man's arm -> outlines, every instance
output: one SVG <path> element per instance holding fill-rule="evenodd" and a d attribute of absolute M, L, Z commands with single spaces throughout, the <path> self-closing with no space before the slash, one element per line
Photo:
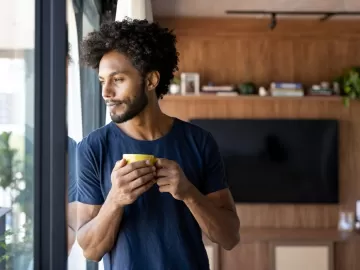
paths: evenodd
<path fill-rule="evenodd" d="M 140 195 L 148 190 L 154 183 L 154 174 L 155 169 L 149 162 L 143 161 L 132 163 L 127 165 L 125 160 L 116 163 L 111 176 L 112 186 L 108 195 L 105 201 L 102 205 L 91 205 L 82 203 L 78 203 L 78 227 L 77 236 L 78 242 L 82 249 L 85 257 L 90 260 L 96 261 L 100 261 L 104 255 L 110 251 L 113 247 L 117 238 L 125 206 L 133 203 Z"/>
<path fill-rule="evenodd" d="M 123 213 L 123 208 L 119 207 L 111 201 L 111 196 L 110 195 L 103 205 L 88 205 L 80 203 L 78 207 L 79 212 L 78 217 L 78 221 L 79 227 L 77 231 L 77 238 L 79 244 L 83 250 L 84 256 L 88 259 L 96 262 L 100 261 L 105 254 L 111 250 L 116 240 Z"/>
<path fill-rule="evenodd" d="M 68 151 L 67 156 L 68 164 L 67 162 L 68 169 L 67 188 L 68 190 L 66 198 L 67 202 L 66 206 L 67 216 L 67 232 L 68 240 L 67 244 L 68 248 L 68 255 L 69 255 L 74 244 L 76 239 L 76 231 L 77 225 L 76 227 L 77 217 L 77 205 L 76 201 L 77 193 L 76 167 L 77 169 L 76 162 L 76 152 L 77 146 L 76 142 L 72 139 L 68 137 Z"/>
<path fill-rule="evenodd" d="M 225 189 L 206 195 L 206 196 L 201 193 L 194 186 L 189 190 L 187 198 L 185 196 L 184 202 L 187 206 L 195 218 L 202 230 L 212 242 L 217 243 L 225 249 L 230 250 L 238 244 L 240 240 L 240 236 L 239 232 L 240 224 L 231 194 L 229 190 Z"/>
<path fill-rule="evenodd" d="M 68 250 L 68 255 L 70 254 L 72 247 L 76 239 L 76 234 L 75 229 L 76 231 L 77 210 L 77 206 L 76 202 L 72 202 L 67 204 L 67 224 L 68 244 L 67 242 Z"/>
<path fill-rule="evenodd" d="M 96 152 L 93 151 L 87 140 L 84 140 L 78 144 L 76 154 L 76 161 L 77 165 L 76 170 L 77 185 L 76 194 L 76 198 L 77 212 L 75 226 L 72 228 L 75 229 L 78 242 L 83 251 L 84 256 L 89 260 L 100 261 L 105 253 L 109 251 L 113 245 L 113 235 L 117 234 L 122 215 L 122 211 L 112 204 L 112 197 L 113 191 L 109 192 L 108 198 L 104 201 L 101 190 L 98 169 L 98 161 L 96 158 Z"/>
<path fill-rule="evenodd" d="M 217 144 L 209 132 L 203 143 L 203 180 L 198 189 L 188 180 L 180 167 L 176 162 L 164 159 L 158 159 L 156 164 L 158 168 L 157 174 L 159 178 L 157 182 L 160 192 L 170 192 L 175 199 L 182 200 L 187 206 L 197 221 L 202 230 L 208 237 L 212 241 L 219 244 L 225 249 L 230 250 L 238 243 L 240 238 L 239 233 L 240 222 L 236 212 L 234 201 L 228 188 L 227 183 L 224 165 Z"/>
<path fill-rule="evenodd" d="M 212 241 L 219 244 L 225 249 L 230 250 L 238 243 L 240 238 L 239 233 L 240 222 L 236 212 L 234 203 L 231 194 L 227 188 L 204 195 L 188 180 L 177 163 L 173 161 L 165 159 L 158 159 L 157 162 L 158 170 L 157 174 L 159 178 L 157 182 L 160 192 L 170 192 L 175 199 L 183 201 L 187 206 L 203 231 L 208 237 Z"/>

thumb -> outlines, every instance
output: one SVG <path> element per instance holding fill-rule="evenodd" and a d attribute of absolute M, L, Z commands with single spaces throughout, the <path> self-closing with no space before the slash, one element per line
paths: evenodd
<path fill-rule="evenodd" d="M 127 163 L 125 159 L 122 159 L 116 162 L 114 167 L 113 170 L 114 171 L 115 171 L 125 166 Z"/>

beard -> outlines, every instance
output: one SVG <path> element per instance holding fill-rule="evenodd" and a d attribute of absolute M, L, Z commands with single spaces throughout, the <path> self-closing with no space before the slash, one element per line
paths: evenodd
<path fill-rule="evenodd" d="M 148 104 L 148 98 L 145 92 L 145 90 L 144 83 L 142 83 L 140 87 L 141 88 L 139 92 L 140 94 L 136 96 L 133 100 L 128 99 L 121 102 L 123 104 L 127 107 L 126 108 L 124 112 L 120 114 L 111 114 L 110 116 L 112 121 L 117 124 L 120 124 L 130 120 L 135 117 L 143 111 Z"/>

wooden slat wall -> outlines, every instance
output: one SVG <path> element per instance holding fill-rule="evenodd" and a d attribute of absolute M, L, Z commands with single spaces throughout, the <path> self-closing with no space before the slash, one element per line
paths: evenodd
<path fill-rule="evenodd" d="M 338 76 L 346 69 L 354 65 L 360 65 L 360 20 L 348 21 L 331 20 L 322 23 L 317 20 L 285 20 L 279 19 L 277 28 L 273 31 L 268 29 L 269 20 L 259 19 L 233 19 L 211 18 L 155 18 L 162 25 L 174 29 L 178 39 L 178 49 L 180 53 L 180 72 L 199 72 L 202 84 L 206 84 L 210 81 L 219 84 L 230 84 L 248 81 L 252 81 L 258 84 L 267 86 L 271 81 L 299 81 L 308 85 L 322 81 L 330 80 Z"/>
<path fill-rule="evenodd" d="M 197 1 L 189 0 L 152 0 L 152 5 L 153 11 L 156 16 L 191 16 L 202 17 L 206 16 L 211 17 L 226 17 L 230 16 L 225 13 L 226 10 L 256 10 L 279 11 L 341 11 L 360 11 L 360 5 L 358 0 L 303 0 L 299 1 L 295 0 L 274 0 L 270 1 L 262 0 L 221 0 L 223 1 L 215 0 L 195 0 Z M 315 17 L 319 18 L 319 16 L 315 16 Z"/>
<path fill-rule="evenodd" d="M 231 84 L 246 81 L 252 81 L 258 84 L 267 86 L 271 81 L 299 81 L 308 85 L 332 79 L 340 74 L 345 69 L 354 65 L 360 66 L 360 21 L 329 21 L 325 23 L 308 20 L 279 21 L 276 29 L 272 32 L 267 28 L 269 20 L 253 19 L 185 18 L 156 18 L 163 25 L 175 29 L 178 39 L 178 48 L 180 52 L 180 72 L 200 72 L 202 84 L 212 81 L 217 84 Z M 216 97 L 173 97 L 169 96 L 160 102 L 162 108 L 166 113 L 184 120 L 196 117 L 213 118 L 225 117 L 234 118 L 332 118 L 340 120 L 340 205 L 276 205 L 264 204 L 260 205 L 242 204 L 237 205 L 237 210 L 241 219 L 241 226 L 251 228 L 333 228 L 337 226 L 339 210 L 355 210 L 355 200 L 360 199 L 360 103 L 354 102 L 349 109 L 344 108 L 339 98 L 302 98 Z M 240 269 L 269 270 L 269 245 L 262 242 L 240 244 L 229 253 L 221 249 L 220 270 L 236 270 Z M 359 250 L 360 242 L 343 242 L 335 244 L 335 270 L 353 270 L 360 269 L 360 262 L 355 250 Z"/>
<path fill-rule="evenodd" d="M 339 98 L 291 98 L 227 97 L 213 97 L 205 96 L 195 97 L 167 96 L 160 103 L 162 110 L 166 113 L 186 121 L 192 118 L 200 117 L 205 118 L 304 118 L 331 118 L 340 120 L 340 205 L 308 205 L 286 204 L 281 205 L 267 204 L 237 204 L 237 210 L 241 220 L 241 226 L 251 228 L 335 228 L 338 222 L 339 210 L 355 211 L 355 201 L 360 198 L 360 102 L 354 102 L 349 109 L 344 108 Z M 263 270 L 269 270 L 269 247 L 267 243 L 261 242 L 239 244 L 230 253 L 221 249 L 220 270 L 236 270 L 240 269 Z M 349 242 L 335 243 L 335 270 L 355 270 L 360 269 L 360 262 L 355 250 L 359 250 L 360 242 Z"/>
<path fill-rule="evenodd" d="M 336 119 L 340 120 L 340 197 L 340 205 L 305 205 L 239 204 L 237 209 L 241 218 L 242 227 L 261 228 L 332 228 L 337 226 L 339 209 L 355 211 L 355 201 L 360 198 L 360 103 L 354 102 L 349 109 L 344 108 L 340 98 L 277 98 L 241 97 L 237 98 L 229 97 L 173 97 L 169 96 L 160 102 L 162 109 L 167 113 L 186 121 L 192 118 L 249 118 L 253 119 L 260 118 L 291 118 Z"/>

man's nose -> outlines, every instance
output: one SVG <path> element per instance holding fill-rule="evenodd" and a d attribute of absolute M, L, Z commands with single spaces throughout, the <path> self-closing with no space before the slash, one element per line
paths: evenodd
<path fill-rule="evenodd" d="M 102 94 L 103 98 L 113 98 L 115 96 L 115 92 L 110 82 L 105 82 L 104 84 L 103 82 L 102 90 Z"/>

